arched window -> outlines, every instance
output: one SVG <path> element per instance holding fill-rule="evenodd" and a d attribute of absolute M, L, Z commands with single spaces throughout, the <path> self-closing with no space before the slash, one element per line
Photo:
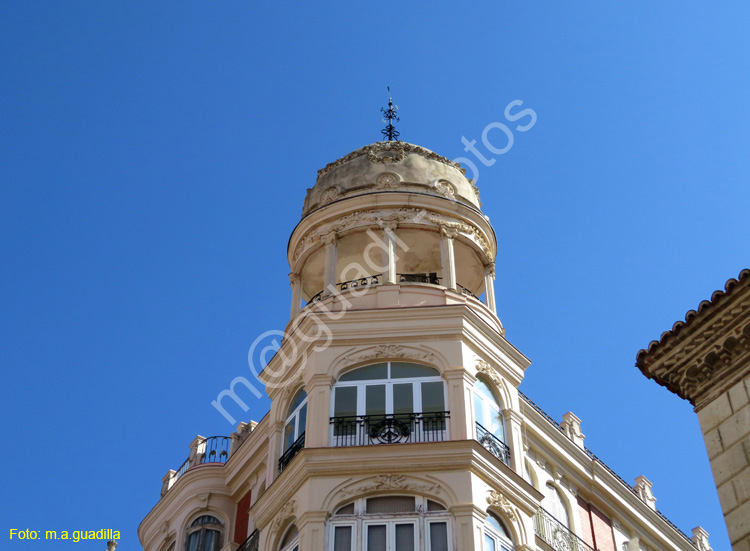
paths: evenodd
<path fill-rule="evenodd" d="M 561 495 L 558 489 L 551 483 L 547 483 L 543 489 L 543 492 L 545 496 L 542 502 L 542 508 L 546 510 L 553 517 L 567 528 L 570 528 L 568 513 Z"/>
<path fill-rule="evenodd" d="M 283 432 L 282 455 L 279 462 L 279 469 L 282 470 L 291 460 L 296 454 L 300 450 L 304 447 L 304 440 L 306 424 L 307 408 L 307 395 L 304 390 L 300 390 L 295 396 L 290 405 L 287 412 L 287 416 Z"/>
<path fill-rule="evenodd" d="M 385 362 L 366 366 L 347 372 L 340 377 L 334 388 L 331 412 L 332 437 L 333 445 L 342 446 L 405 442 L 438 441 L 447 439 L 447 405 L 444 381 L 436 369 L 408 362 Z"/>
<path fill-rule="evenodd" d="M 331 551 L 353 551 L 358 548 L 367 551 L 449 551 L 451 538 L 451 518 L 445 506 L 435 501 L 419 496 L 382 496 L 380 497 L 362 498 L 341 507 L 336 511 L 329 522 Z"/>
<path fill-rule="evenodd" d="M 485 543 L 484 547 L 485 551 L 512 551 L 514 548 L 511 536 L 508 530 L 499 518 L 490 512 L 485 522 Z"/>
<path fill-rule="evenodd" d="M 487 449 L 506 464 L 509 464 L 510 457 L 509 448 L 506 443 L 505 423 L 501 408 L 491 388 L 483 380 L 479 379 L 474 384 L 473 395 L 477 440 Z"/>
<path fill-rule="evenodd" d="M 282 540 L 279 549 L 281 551 L 299 551 L 299 533 L 297 527 L 293 524 L 287 531 Z"/>
<path fill-rule="evenodd" d="M 188 529 L 186 551 L 218 551 L 222 546 L 223 524 L 216 517 L 209 515 L 202 515 L 195 519 L 190 525 Z"/>

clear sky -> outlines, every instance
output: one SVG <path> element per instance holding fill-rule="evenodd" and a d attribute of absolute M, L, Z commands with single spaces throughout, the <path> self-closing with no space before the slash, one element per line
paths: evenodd
<path fill-rule="evenodd" d="M 635 354 L 749 263 L 750 34 L 747 2 L 408 2 L 274 3 L 243 0 L 124 2 L 6 0 L 0 4 L 0 288 L 2 295 L 2 523 L 7 529 L 122 530 L 121 550 L 139 549 L 136 526 L 158 499 L 162 475 L 183 463 L 194 435 L 230 434 L 232 427 L 209 404 L 234 376 L 248 374 L 246 351 L 260 333 L 286 325 L 290 296 L 285 246 L 319 167 L 380 138 L 380 114 L 389 84 L 401 114 L 401 138 L 454 158 L 466 155 L 461 139 L 474 140 L 493 166 L 478 165 L 482 201 L 499 237 L 496 290 L 499 314 L 510 341 L 533 361 L 520 388 L 556 419 L 570 409 L 582 419 L 588 446 L 629 482 L 642 473 L 652 480 L 658 508 L 687 533 L 699 523 L 708 530 L 715 551 L 730 549 L 697 418 L 689 405 L 642 376 L 634 366 Z M 515 99 L 537 112 L 538 121 L 528 132 L 514 131 L 514 146 L 503 155 L 491 155 L 481 143 L 482 129 L 494 122 L 505 123 L 504 107 Z M 260 420 L 269 404 L 262 398 L 241 418 Z M 54 549 L 100 549 L 102 544 L 57 544 Z M 489 138 L 502 147 L 502 132 L 493 130 Z M 16 542 L 7 549 L 31 548 Z"/>

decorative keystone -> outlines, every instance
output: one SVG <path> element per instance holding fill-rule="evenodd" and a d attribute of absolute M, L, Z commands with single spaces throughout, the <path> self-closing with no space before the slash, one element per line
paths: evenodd
<path fill-rule="evenodd" d="M 578 446 L 583 449 L 585 436 L 581 430 L 581 420 L 576 415 L 569 411 L 563 415 L 563 420 L 560 426 L 563 430 L 564 434 Z"/>
<path fill-rule="evenodd" d="M 635 484 L 634 488 L 639 498 L 647 504 L 651 509 L 656 510 L 656 506 L 655 505 L 656 499 L 653 495 L 652 488 L 652 484 L 645 476 L 641 475 L 635 479 Z"/>
<path fill-rule="evenodd" d="M 713 551 L 709 543 L 708 538 L 709 534 L 700 526 L 699 526 L 692 529 L 692 536 L 691 540 L 699 551 Z"/>

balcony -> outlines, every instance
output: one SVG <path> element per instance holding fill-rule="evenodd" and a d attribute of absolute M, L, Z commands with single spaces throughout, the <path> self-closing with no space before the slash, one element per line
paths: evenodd
<path fill-rule="evenodd" d="M 334 417 L 330 419 L 332 447 L 361 446 L 383 444 L 428 442 L 444 441 L 448 439 L 447 421 L 450 412 L 433 412 L 431 413 L 418 413 L 360 416 Z"/>
<path fill-rule="evenodd" d="M 260 531 L 256 530 L 238 547 L 237 551 L 259 551 L 259 532 Z"/>
<path fill-rule="evenodd" d="M 493 455 L 506 465 L 510 466 L 510 448 L 504 443 L 480 424 L 476 422 L 476 433 L 478 442 Z"/>
<path fill-rule="evenodd" d="M 305 440 L 305 433 L 302 433 L 299 437 L 284 453 L 279 460 L 279 472 L 283 471 L 286 467 L 299 452 L 304 448 Z"/>
<path fill-rule="evenodd" d="M 535 534 L 557 551 L 594 551 L 594 549 L 574 534 L 565 526 L 556 519 L 548 512 L 542 508 L 539 508 L 536 513 L 534 519 Z"/>
<path fill-rule="evenodd" d="M 231 438 L 227 436 L 215 436 L 206 438 L 199 436 L 190 445 L 191 451 L 190 455 L 176 471 L 170 470 L 165 476 L 162 481 L 163 483 L 161 493 L 162 497 L 174 485 L 179 478 L 192 468 L 200 465 L 216 463 L 223 464 L 228 460 L 231 448 Z"/>

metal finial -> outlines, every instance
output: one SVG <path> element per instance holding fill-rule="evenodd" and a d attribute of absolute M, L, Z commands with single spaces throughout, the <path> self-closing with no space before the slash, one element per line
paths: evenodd
<path fill-rule="evenodd" d="M 389 141 L 397 141 L 400 133 L 395 128 L 393 125 L 393 121 L 400 122 L 400 118 L 397 116 L 398 106 L 393 106 L 392 97 L 390 97 L 390 88 L 388 87 L 389 96 L 388 109 L 382 108 L 380 109 L 384 116 L 382 122 L 386 123 L 386 127 L 381 132 L 384 138 L 385 138 Z"/>

